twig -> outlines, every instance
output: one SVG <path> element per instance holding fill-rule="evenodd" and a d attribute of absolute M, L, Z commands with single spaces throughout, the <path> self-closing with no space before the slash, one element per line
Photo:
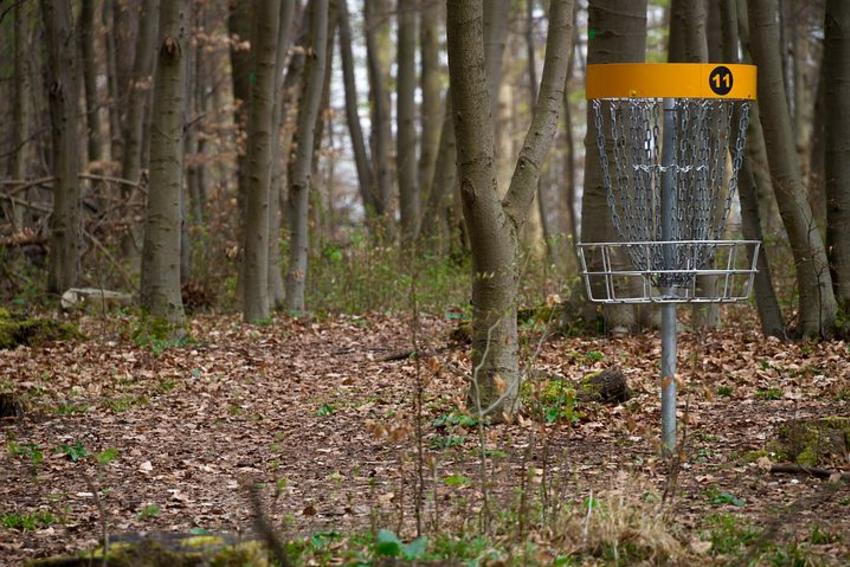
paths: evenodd
<path fill-rule="evenodd" d="M 129 275 L 123 267 L 114 257 L 105 246 L 99 240 L 86 230 L 82 230 L 84 234 L 104 256 L 117 270 L 128 287 L 128 289 L 136 289 L 137 287 L 133 282 Z"/>
<path fill-rule="evenodd" d="M 266 516 L 263 510 L 259 492 L 260 488 L 259 483 L 252 483 L 248 489 L 249 499 L 253 513 L 254 527 L 264 542 L 271 552 L 278 564 L 282 567 L 289 567 L 290 563 L 284 544 Z"/>
<path fill-rule="evenodd" d="M 88 489 L 93 495 L 95 503 L 100 517 L 103 542 L 103 548 L 102 565 L 106 567 L 108 563 L 109 551 L 109 543 L 108 520 L 105 508 L 99 496 L 99 491 L 92 480 L 90 476 L 83 471 L 81 466 L 81 474 Z"/>

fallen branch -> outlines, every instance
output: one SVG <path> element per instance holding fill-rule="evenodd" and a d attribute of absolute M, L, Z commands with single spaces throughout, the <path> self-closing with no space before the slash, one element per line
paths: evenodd
<path fill-rule="evenodd" d="M 836 470 L 812 467 L 791 463 L 781 463 L 771 465 L 769 472 L 773 474 L 804 474 L 818 478 L 827 479 L 831 478 L 837 473 L 841 480 L 850 481 L 850 474 Z"/>

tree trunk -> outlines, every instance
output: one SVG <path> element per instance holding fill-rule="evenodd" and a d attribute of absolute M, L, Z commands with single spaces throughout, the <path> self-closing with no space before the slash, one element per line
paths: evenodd
<path fill-rule="evenodd" d="M 367 227 L 369 218 L 377 213 L 379 197 L 374 180 L 372 167 L 366 147 L 358 111 L 359 106 L 354 66 L 354 59 L 352 47 L 352 35 L 348 10 L 346 1 L 340 0 L 337 4 L 340 50 L 345 96 L 345 108 L 347 125 L 349 130 L 358 179 L 358 187 L 367 221 Z"/>
<path fill-rule="evenodd" d="M 127 112 L 123 137 L 122 162 L 121 177 L 138 183 L 141 178 L 144 143 L 145 109 L 147 105 L 148 93 L 151 87 L 159 23 L 159 0 L 144 0 L 140 17 L 140 24 L 137 40 L 136 52 L 128 91 Z M 124 256 L 135 266 L 141 249 L 141 236 L 140 224 L 135 217 L 127 217 L 129 225 L 122 243 Z M 128 205 L 134 205 L 134 188 L 122 187 L 122 197 Z M 117 100 L 113 100 L 113 104 L 118 104 Z"/>
<path fill-rule="evenodd" d="M 412 243 L 417 231 L 420 214 L 420 199 L 417 181 L 417 160 L 415 108 L 416 74 L 415 63 L 416 41 L 416 14 L 412 9 L 402 8 L 398 15 L 398 29 L 397 87 L 397 164 L 399 191 L 401 234 L 402 246 L 408 246 Z"/>
<path fill-rule="evenodd" d="M 14 77 L 12 109 L 12 142 L 13 153 L 11 157 L 8 172 L 9 178 L 22 180 L 26 178 L 27 170 L 27 159 L 30 154 L 28 141 L 30 128 L 30 107 L 31 85 L 27 43 L 29 39 L 28 35 L 30 27 L 29 22 L 24 13 L 24 7 L 20 4 L 15 4 L 13 12 L 14 20 Z M 25 208 L 13 204 L 13 222 L 15 231 L 19 231 L 24 227 Z"/>
<path fill-rule="evenodd" d="M 280 4 L 279 29 L 275 59 L 274 109 L 272 122 L 271 175 L 269 190 L 268 287 L 270 309 L 277 310 L 284 305 L 285 294 L 280 257 L 281 215 L 280 199 L 281 195 L 282 150 L 281 139 L 285 114 L 283 106 L 286 100 L 283 75 L 287 54 L 289 50 L 295 13 L 295 0 L 282 0 Z"/>
<path fill-rule="evenodd" d="M 286 279 L 286 306 L 289 311 L 298 314 L 305 310 L 305 284 L 309 246 L 308 233 L 309 193 L 312 175 L 312 162 L 316 124 L 321 100 L 325 71 L 329 13 L 328 0 L 310 0 L 311 53 L 307 57 L 304 74 L 305 83 L 300 100 L 295 154 L 288 177 L 289 189 L 287 204 L 288 227 L 290 232 L 289 251 L 289 264 Z"/>
<path fill-rule="evenodd" d="M 102 24 L 104 28 L 114 32 L 105 34 L 108 105 L 110 140 L 110 156 L 112 160 L 122 159 L 122 131 L 119 107 L 119 91 L 117 73 L 117 48 L 114 27 L 115 18 L 114 11 L 119 8 L 112 2 L 103 2 L 102 17 Z"/>
<path fill-rule="evenodd" d="M 88 133 L 88 161 L 98 161 L 102 160 L 101 139 L 101 130 L 99 116 L 99 105 L 97 93 L 97 78 L 98 74 L 94 32 L 96 0 L 82 0 L 79 26 L 82 57 L 83 77 L 83 84 L 85 93 L 86 111 L 86 121 Z"/>
<path fill-rule="evenodd" d="M 772 279 L 767 250 L 765 246 L 761 223 L 761 217 L 756 180 L 752 167 L 752 158 L 745 153 L 738 180 L 738 190 L 741 210 L 742 232 L 745 239 L 762 241 L 762 249 L 757 260 L 757 271 L 754 277 L 754 293 L 762 331 L 767 336 L 774 336 L 781 339 L 786 338 L 786 328 L 782 312 L 776 297 Z M 722 46 L 721 61 L 728 63 L 736 63 L 740 61 L 739 52 L 738 19 L 734 0 L 722 0 L 720 8 Z M 763 136 L 759 127 L 756 132 L 757 117 L 751 116 L 748 132 L 751 144 L 754 136 Z M 737 118 L 733 118 L 733 123 L 737 123 Z"/>
<path fill-rule="evenodd" d="M 542 165 L 557 130 L 564 89 L 571 32 L 572 1 L 553 0 L 542 84 L 532 121 L 505 198 L 501 199 L 496 180 L 495 147 L 483 38 L 484 18 L 482 1 L 448 2 L 447 29 L 450 77 L 463 209 L 468 226 L 473 258 L 472 298 L 473 310 L 473 377 L 470 397 L 481 413 L 500 415 L 512 413 L 517 406 L 520 380 L 517 356 L 516 298 L 518 283 L 518 238 L 532 202 Z"/>
<path fill-rule="evenodd" d="M 280 0 L 263 0 L 254 4 L 254 13 L 256 34 L 252 48 L 253 61 L 251 103 L 249 108 L 247 161 L 248 169 L 246 173 L 247 187 L 244 212 L 244 239 L 242 301 L 245 322 L 256 323 L 268 318 L 270 314 L 268 275 L 269 229 L 269 194 L 270 190 L 274 107 L 277 67 L 277 48 L 280 18 Z"/>
<path fill-rule="evenodd" d="M 709 59 L 709 50 L 707 34 L 707 15 L 705 0 L 673 0 L 671 5 L 670 32 L 670 45 L 668 53 L 668 61 L 672 63 L 706 63 Z M 692 306 L 692 319 L 694 328 L 715 329 L 720 326 L 720 310 L 717 304 L 696 305 Z M 696 283 L 697 289 L 708 295 L 715 295 L 718 278 L 713 276 L 699 276 Z M 719 28 L 714 30 L 718 33 L 710 42 L 715 46 L 722 45 Z"/>
<path fill-rule="evenodd" d="M 426 199 L 430 192 L 429 186 L 433 178 L 440 140 L 442 121 L 437 118 L 441 116 L 441 105 L 440 41 L 439 28 L 441 3 L 433 2 L 422 6 L 422 13 L 420 21 L 420 81 L 421 89 L 420 124 L 421 134 L 417 184 L 421 198 Z"/>
<path fill-rule="evenodd" d="M 392 192 L 392 178 L 390 168 L 390 145 L 392 139 L 389 96 L 386 86 L 386 71 L 381 60 L 378 34 L 380 25 L 378 14 L 374 13 L 378 7 L 378 0 L 365 0 L 364 9 L 368 75 L 370 88 L 372 152 L 372 160 L 374 168 L 373 176 L 377 184 L 377 197 L 375 211 L 378 216 L 389 215 Z"/>
<path fill-rule="evenodd" d="M 594 30 L 588 41 L 588 64 L 624 62 L 644 62 L 646 47 L 646 0 L 591 0 L 588 10 L 589 29 Z M 595 127 L 588 127 L 585 139 L 585 178 L 581 209 L 582 213 L 581 242 L 603 242 L 617 240 L 608 208 L 606 190 L 603 181 Z M 628 305 L 613 305 L 603 309 L 606 326 L 614 333 L 624 333 L 634 328 L 636 315 L 633 307 Z M 594 124 L 594 111 L 588 104 L 587 115 L 587 124 Z"/>
<path fill-rule="evenodd" d="M 782 75 L 781 54 L 775 49 L 779 41 L 779 32 L 776 16 L 778 7 L 776 0 L 750 0 L 748 4 L 753 58 L 759 67 L 758 93 L 769 163 L 781 216 L 785 225 L 795 260 L 800 301 L 800 333 L 807 337 L 825 337 L 833 334 L 836 315 L 836 305 L 825 247 L 816 225 L 803 187 Z"/>
<path fill-rule="evenodd" d="M 47 291 L 61 293 L 77 284 L 80 268 L 81 212 L 80 207 L 78 131 L 79 93 L 76 34 L 70 0 L 42 0 L 41 5 L 47 49 L 47 80 L 51 130 L 54 204 L 50 220 L 50 255 Z"/>
<path fill-rule="evenodd" d="M 434 170 L 427 192 L 427 199 L 420 229 L 421 237 L 428 239 L 439 236 L 449 238 L 451 230 L 446 221 L 446 213 L 451 203 L 451 197 L 456 193 L 457 185 L 456 141 L 452 111 L 451 93 L 449 89 L 446 94 L 440 137 Z"/>
<path fill-rule="evenodd" d="M 826 7 L 824 52 L 824 94 L 825 112 L 830 118 L 825 121 L 825 159 L 827 210 L 827 247 L 835 292 L 845 317 L 850 309 L 850 238 L 847 233 L 850 223 L 850 6 L 845 0 L 827 0 Z"/>
<path fill-rule="evenodd" d="M 181 195 L 183 164 L 183 110 L 186 74 L 185 56 L 190 45 L 187 29 L 189 25 L 186 0 L 168 0 L 161 3 L 159 11 L 160 30 L 157 67 L 155 72 L 152 111 L 150 171 L 150 181 L 145 223 L 140 292 L 142 306 L 151 316 L 181 326 L 185 317 L 181 297 L 180 260 Z"/>

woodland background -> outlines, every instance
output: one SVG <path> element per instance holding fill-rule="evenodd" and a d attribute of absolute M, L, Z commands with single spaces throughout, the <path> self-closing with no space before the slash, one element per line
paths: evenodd
<path fill-rule="evenodd" d="M 447 3 L 427 0 L 3 0 L 0 4 L 0 195 L 1 345 L 0 361 L 8 462 L 0 548 L 17 558 L 86 549 L 114 529 L 243 530 L 253 518 L 266 518 L 291 541 L 279 561 L 383 560 L 665 563 L 758 561 L 793 565 L 846 560 L 846 461 L 832 444 L 789 481 L 773 466 L 798 459 L 769 445 L 794 420 L 813 420 L 830 440 L 847 426 L 850 222 L 850 4 L 841 0 L 495 0 Z M 657 459 L 656 310 L 626 306 L 599 309 L 585 301 L 574 243 L 615 240 L 583 83 L 588 63 L 641 62 L 751 62 L 759 65 L 759 89 L 727 236 L 764 241 L 751 306 L 679 310 L 686 333 L 679 361 L 689 385 L 681 454 L 671 461 Z M 636 397 L 619 405 L 578 399 L 582 378 L 620 367 Z M 252 505 L 241 488 L 246 473 L 263 482 L 262 503 Z M 784 545 L 777 516 L 792 524 Z"/>

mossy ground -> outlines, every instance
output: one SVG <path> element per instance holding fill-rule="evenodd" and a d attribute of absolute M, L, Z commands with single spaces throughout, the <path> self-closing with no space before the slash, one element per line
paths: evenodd
<path fill-rule="evenodd" d="M 28 346 L 35 346 L 49 341 L 78 339 L 83 337 L 74 325 L 46 318 L 35 317 L 31 318 L 11 313 L 4 309 L 0 308 L 0 349 L 11 349 L 21 345 Z"/>

